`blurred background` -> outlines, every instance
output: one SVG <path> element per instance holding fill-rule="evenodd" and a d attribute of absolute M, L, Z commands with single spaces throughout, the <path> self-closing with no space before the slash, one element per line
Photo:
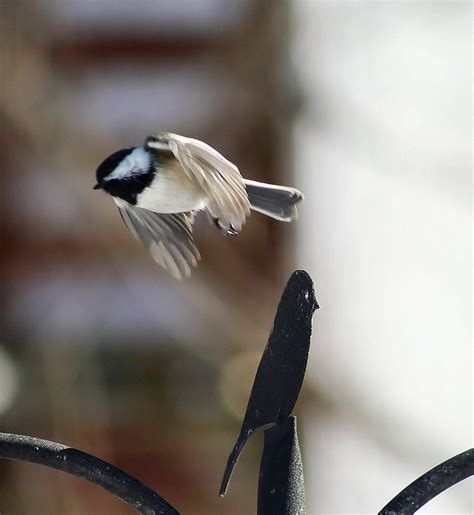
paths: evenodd
<path fill-rule="evenodd" d="M 118 466 L 153 487 L 183 514 L 246 514 L 255 512 L 261 434 L 245 448 L 224 501 L 217 494 L 227 457 L 237 435 L 256 368 L 267 339 L 280 293 L 291 271 L 302 267 L 312 274 L 321 308 L 317 313 L 310 366 L 297 408 L 306 479 L 307 513 L 375 513 L 401 489 L 432 466 L 472 446 L 471 278 L 472 8 L 471 2 L 203 0 L 172 1 L 6 0 L 0 3 L 0 151 L 2 300 L 0 346 L 0 431 L 35 435 L 80 448 Z M 141 144 L 146 135 L 164 129 L 205 140 L 238 165 L 245 177 L 299 187 L 306 195 L 297 224 L 280 224 L 255 213 L 237 238 L 224 238 L 203 219 L 197 222 L 196 237 L 203 259 L 190 281 L 176 282 L 165 274 L 127 232 L 110 198 L 92 190 L 95 169 L 102 159 L 119 148 Z M 0 463 L 0 512 L 7 514 L 133 513 L 127 507 L 96 487 L 42 467 L 4 461 Z M 420 511 L 427 513 L 473 513 L 471 484 L 458 485 Z"/>

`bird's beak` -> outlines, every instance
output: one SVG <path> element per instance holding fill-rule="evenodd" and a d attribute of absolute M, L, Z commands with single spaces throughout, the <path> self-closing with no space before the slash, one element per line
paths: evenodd
<path fill-rule="evenodd" d="M 99 183 L 98 183 L 92 188 L 95 190 L 102 189 L 102 185 Z"/>

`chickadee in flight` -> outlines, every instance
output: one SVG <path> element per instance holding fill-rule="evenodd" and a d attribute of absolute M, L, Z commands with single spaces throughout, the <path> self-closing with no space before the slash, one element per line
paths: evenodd
<path fill-rule="evenodd" d="M 289 222 L 297 218 L 296 204 L 304 198 L 297 189 L 271 185 L 254 181 L 243 179 L 237 167 L 212 148 L 203 142 L 167 132 L 161 132 L 147 138 L 143 146 L 126 148 L 113 153 L 101 163 L 96 172 L 97 182 L 93 189 L 102 189 L 112 196 L 127 227 L 134 237 L 142 241 L 158 264 L 164 267 L 177 279 L 191 275 L 191 268 L 196 266 L 200 258 L 192 233 L 195 213 L 200 210 L 207 210 L 218 228 L 226 235 L 234 235 L 239 233 L 251 209 L 281 221 Z"/>

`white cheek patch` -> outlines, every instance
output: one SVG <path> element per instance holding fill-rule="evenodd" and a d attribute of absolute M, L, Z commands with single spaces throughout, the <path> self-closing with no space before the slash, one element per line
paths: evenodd
<path fill-rule="evenodd" d="M 148 151 L 147 151 L 142 147 L 138 147 L 131 152 L 115 169 L 115 170 L 104 179 L 109 180 L 126 178 L 138 174 L 146 173 L 149 169 L 151 164 L 151 157 Z"/>

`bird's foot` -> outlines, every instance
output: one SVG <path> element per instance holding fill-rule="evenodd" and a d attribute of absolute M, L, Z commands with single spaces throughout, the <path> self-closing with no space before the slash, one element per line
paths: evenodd
<path fill-rule="evenodd" d="M 239 232 L 234 228 L 232 224 L 229 224 L 229 227 L 222 226 L 218 218 L 214 218 L 213 220 L 215 225 L 220 231 L 221 232 L 227 236 L 234 236 L 238 234 Z"/>

